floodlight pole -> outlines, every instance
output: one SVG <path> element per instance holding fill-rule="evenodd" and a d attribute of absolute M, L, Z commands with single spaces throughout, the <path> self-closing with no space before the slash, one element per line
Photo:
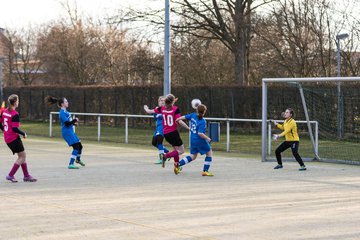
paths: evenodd
<path fill-rule="evenodd" d="M 164 92 L 163 90 L 164 95 L 171 93 L 171 66 L 170 45 L 170 0 L 165 0 L 165 28 L 164 49 Z"/>
<path fill-rule="evenodd" d="M 340 138 L 340 140 L 343 136 L 344 118 L 343 103 L 343 97 L 341 93 L 341 83 L 339 80 L 337 83 L 337 116 L 338 128 L 337 130 L 338 134 L 338 138 Z M 341 69 L 340 64 L 341 61 L 340 56 L 340 40 L 347 38 L 349 35 L 345 33 L 344 34 L 340 34 L 336 36 L 337 56 L 337 77 L 340 78 L 340 73 Z"/>
<path fill-rule="evenodd" d="M 3 64 L 4 58 L 0 56 L 0 104 L 2 103 L 3 97 Z"/>
<path fill-rule="evenodd" d="M 5 57 L 4 56 L 0 56 L 0 104 L 2 103 L 3 97 L 3 63 L 5 59 Z M 5 31 L 5 29 L 0 27 L 0 34 L 3 35 Z"/>

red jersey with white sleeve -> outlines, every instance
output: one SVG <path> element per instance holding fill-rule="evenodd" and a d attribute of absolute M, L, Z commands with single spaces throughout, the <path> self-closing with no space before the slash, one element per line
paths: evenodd
<path fill-rule="evenodd" d="M 165 134 L 176 131 L 178 125 L 176 121 L 181 115 L 180 109 L 176 106 L 171 106 L 173 107 L 169 110 L 167 110 L 166 106 L 161 106 L 163 107 L 156 107 L 154 110 L 156 114 L 162 114 L 163 120 L 162 122 L 163 126 L 164 134 Z"/>
<path fill-rule="evenodd" d="M 1 122 L 3 126 L 4 134 L 4 139 L 6 143 L 10 143 L 17 139 L 19 135 L 18 133 L 14 132 L 12 128 L 14 127 L 19 128 L 20 126 L 20 121 L 18 112 L 14 110 L 9 111 L 8 107 L 7 109 L 6 108 L 2 113 L 1 118 Z"/>

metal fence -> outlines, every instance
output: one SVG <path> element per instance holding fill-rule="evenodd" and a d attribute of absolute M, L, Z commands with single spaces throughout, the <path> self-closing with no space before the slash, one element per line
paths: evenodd
<path fill-rule="evenodd" d="M 90 116 L 97 117 L 97 141 L 100 142 L 101 138 L 101 117 L 113 117 L 124 118 L 125 122 L 125 127 L 124 125 L 125 130 L 124 143 L 129 144 L 129 118 L 153 118 L 153 115 L 142 115 L 120 114 L 112 114 L 90 113 L 83 113 L 73 112 L 72 115 L 73 117 L 80 116 Z M 230 153 L 230 143 L 231 139 L 230 130 L 230 123 L 233 122 L 260 123 L 263 121 L 260 119 L 245 119 L 223 118 L 218 118 L 206 117 L 205 119 L 208 121 L 213 121 L 222 122 L 226 124 L 226 151 Z M 272 135 L 271 123 L 268 120 L 268 132 L 267 136 L 268 142 L 268 156 L 271 153 Z M 315 132 L 315 151 L 318 155 L 318 121 L 310 121 L 310 123 L 316 125 L 314 126 Z M 60 112 L 50 112 L 49 119 L 49 137 L 53 137 L 53 126 L 52 128 L 53 120 L 53 115 L 58 115 Z M 308 122 L 304 121 L 297 121 L 297 123 L 302 123 L 304 124 Z"/>

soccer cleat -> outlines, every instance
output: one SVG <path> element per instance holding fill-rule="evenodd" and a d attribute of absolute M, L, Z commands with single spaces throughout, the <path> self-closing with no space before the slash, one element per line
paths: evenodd
<path fill-rule="evenodd" d="M 13 183 L 17 183 L 18 182 L 13 175 L 13 177 L 12 177 L 8 175 L 6 176 L 6 180 L 7 180 Z"/>
<path fill-rule="evenodd" d="M 68 169 L 78 169 L 80 168 L 72 164 L 70 165 L 68 165 Z"/>
<path fill-rule="evenodd" d="M 162 166 L 164 169 L 165 166 L 166 158 L 164 153 L 160 153 L 162 154 L 159 154 L 159 156 L 162 161 Z"/>
<path fill-rule="evenodd" d="M 215 176 L 213 174 L 207 171 L 203 172 L 202 171 L 202 176 Z"/>
<path fill-rule="evenodd" d="M 299 170 L 299 171 L 303 171 L 307 170 L 306 166 L 304 165 L 300 167 Z"/>
<path fill-rule="evenodd" d="M 155 164 L 162 164 L 162 159 L 160 159 L 156 161 Z"/>
<path fill-rule="evenodd" d="M 30 175 L 28 177 L 24 177 L 23 180 L 25 182 L 35 182 L 38 180 Z"/>
<path fill-rule="evenodd" d="M 74 161 L 78 164 L 82 166 L 85 166 L 85 163 L 83 162 L 79 159 L 79 160 Z"/>
<path fill-rule="evenodd" d="M 174 171 L 175 175 L 179 175 L 177 174 L 181 172 L 180 171 L 183 169 L 180 167 L 179 168 L 179 163 L 174 163 Z"/>
<path fill-rule="evenodd" d="M 275 166 L 274 169 L 279 169 L 283 168 L 283 166 L 279 164 L 280 165 Z"/>

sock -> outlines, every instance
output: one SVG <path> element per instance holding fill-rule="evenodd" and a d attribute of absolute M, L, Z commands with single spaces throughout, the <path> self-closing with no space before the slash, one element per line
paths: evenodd
<path fill-rule="evenodd" d="M 80 161 L 82 150 L 76 150 L 77 152 L 76 156 L 76 160 L 79 160 Z"/>
<path fill-rule="evenodd" d="M 206 172 L 209 170 L 212 160 L 212 157 L 206 157 L 204 162 L 204 166 L 203 171 Z"/>
<path fill-rule="evenodd" d="M 23 172 L 24 177 L 29 177 L 30 175 L 28 171 L 27 164 L 25 161 L 22 165 L 21 163 L 21 167 Z"/>
<path fill-rule="evenodd" d="M 179 163 L 179 166 L 182 166 L 186 164 L 191 162 L 192 160 L 190 156 L 185 156 L 187 157 L 182 158 Z"/>
<path fill-rule="evenodd" d="M 164 152 L 164 148 L 163 144 L 158 144 L 157 147 L 159 150 L 159 154 L 165 153 Z"/>
<path fill-rule="evenodd" d="M 73 165 L 75 161 L 76 156 L 72 155 L 69 162 L 69 165 Z"/>
<path fill-rule="evenodd" d="M 174 156 L 174 161 L 175 163 L 179 163 L 179 154 L 178 154 Z"/>
<path fill-rule="evenodd" d="M 21 165 L 19 165 L 15 163 L 14 164 L 11 170 L 8 175 L 8 176 L 13 177 L 14 177 L 15 173 L 16 173 L 20 166 Z"/>
<path fill-rule="evenodd" d="M 172 157 L 176 158 L 174 157 L 179 155 L 177 150 L 173 150 L 175 151 L 169 152 L 165 155 L 166 158 L 170 158 Z"/>
<path fill-rule="evenodd" d="M 78 151 L 77 150 L 73 150 L 72 153 L 70 160 L 69 165 L 73 165 L 76 158 L 78 154 Z"/>

